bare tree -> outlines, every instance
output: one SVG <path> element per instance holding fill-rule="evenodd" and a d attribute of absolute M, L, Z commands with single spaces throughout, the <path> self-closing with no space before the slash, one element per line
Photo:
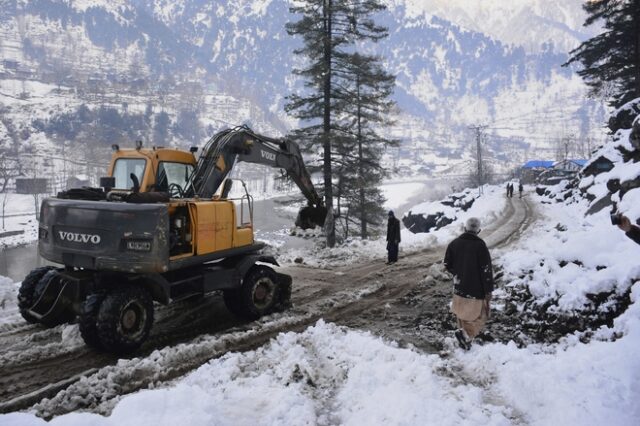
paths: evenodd
<path fill-rule="evenodd" d="M 8 193 L 4 193 L 4 195 L 2 203 L 2 228 L 3 230 L 6 229 L 5 223 L 6 209 L 6 205 L 9 198 L 9 193 L 7 192 Z"/>
<path fill-rule="evenodd" d="M 11 180 L 23 175 L 22 165 L 17 158 L 12 158 L 8 156 L 5 152 L 0 152 L 0 193 L 5 193 L 8 185 Z"/>

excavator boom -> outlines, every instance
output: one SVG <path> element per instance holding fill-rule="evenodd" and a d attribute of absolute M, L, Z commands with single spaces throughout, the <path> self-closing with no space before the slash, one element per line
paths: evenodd
<path fill-rule="evenodd" d="M 298 146 L 295 142 L 285 139 L 276 139 L 257 134 L 245 126 L 223 131 L 215 135 L 206 143 L 187 187 L 186 196 L 191 197 L 211 198 L 218 190 L 236 162 L 245 162 L 261 164 L 285 170 L 288 176 L 294 181 L 308 201 L 308 206 L 301 209 L 296 220 L 296 225 L 305 229 L 323 225 L 327 211 L 322 200 L 316 191 L 304 163 L 302 155 Z"/>

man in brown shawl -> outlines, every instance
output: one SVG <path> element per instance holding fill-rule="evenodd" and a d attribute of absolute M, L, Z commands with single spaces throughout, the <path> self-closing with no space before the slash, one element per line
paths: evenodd
<path fill-rule="evenodd" d="M 480 221 L 476 218 L 469 218 L 465 225 L 465 232 L 449 244 L 446 251 L 444 262 L 446 269 L 453 275 L 454 291 L 452 306 L 452 312 L 456 315 L 458 328 L 455 335 L 461 347 L 466 350 L 470 348 L 472 340 L 480 333 L 488 318 L 490 310 L 489 306 L 494 285 L 490 253 L 485 243 L 478 235 L 480 231 Z"/>

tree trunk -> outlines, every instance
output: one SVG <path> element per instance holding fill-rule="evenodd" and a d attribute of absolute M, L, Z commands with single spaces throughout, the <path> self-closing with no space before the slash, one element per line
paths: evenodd
<path fill-rule="evenodd" d="M 361 86 L 360 81 L 360 76 L 356 75 L 356 84 L 357 120 L 357 130 L 358 152 L 359 181 L 360 185 L 359 191 L 360 205 L 361 239 L 367 239 L 367 229 L 365 205 L 365 189 L 363 157 L 362 134 L 362 123 L 361 119 L 362 117 L 360 91 Z"/>
<path fill-rule="evenodd" d="M 335 244 L 335 229 L 333 217 L 329 219 L 328 215 L 333 215 L 332 167 L 331 166 L 331 75 L 332 43 L 332 0 L 324 0 L 323 8 L 324 24 L 324 105 L 323 136 L 324 163 L 323 167 L 325 194 L 325 201 L 327 209 L 327 218 L 326 235 L 327 246 L 332 248 Z"/>

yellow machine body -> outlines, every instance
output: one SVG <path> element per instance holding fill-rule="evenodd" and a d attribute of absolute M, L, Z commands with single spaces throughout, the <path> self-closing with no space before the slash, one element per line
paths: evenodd
<path fill-rule="evenodd" d="M 168 204 L 169 219 L 172 224 L 179 213 L 188 218 L 188 222 L 184 231 L 185 239 L 192 243 L 186 246 L 178 253 L 172 253 L 171 260 L 194 256 L 201 256 L 254 244 L 254 235 L 251 220 L 245 222 L 243 217 L 240 224 L 236 214 L 236 205 L 233 199 L 221 199 L 216 196 L 210 199 L 186 199 L 172 198 Z M 158 190 L 159 173 L 162 163 L 176 163 L 190 167 L 195 167 L 197 161 L 192 153 L 175 149 L 159 148 L 161 149 L 119 149 L 113 153 L 109 169 L 109 176 L 115 177 L 116 165 L 119 160 L 126 160 L 135 159 L 140 166 L 135 169 L 140 185 L 140 192 L 149 192 Z M 128 190 L 131 188 L 113 188 L 117 190 Z M 246 198 L 238 202 L 248 202 Z"/>

